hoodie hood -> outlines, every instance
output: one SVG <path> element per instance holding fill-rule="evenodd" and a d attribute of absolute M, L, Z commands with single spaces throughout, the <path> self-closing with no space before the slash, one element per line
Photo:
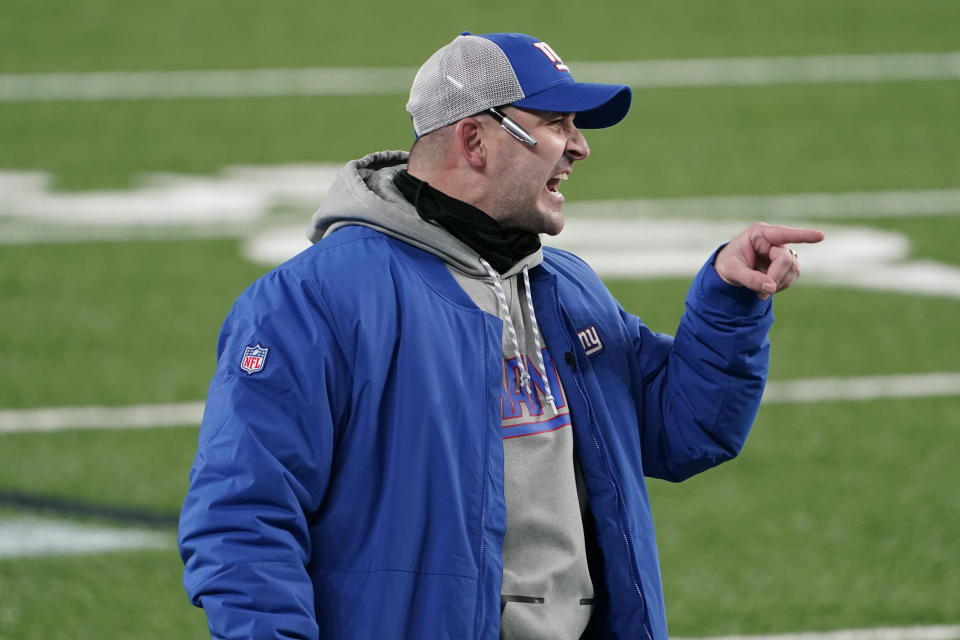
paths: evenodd
<path fill-rule="evenodd" d="M 340 171 L 323 202 L 312 218 L 308 238 L 314 243 L 343 226 L 360 225 L 369 227 L 438 256 L 450 267 L 469 276 L 486 279 L 489 275 L 480 261 L 478 253 L 437 224 L 423 220 L 394 184 L 395 175 L 405 168 L 409 154 L 404 151 L 384 151 L 371 154 L 349 163 Z M 523 268 L 537 266 L 542 260 L 542 251 L 538 250 L 519 261 L 502 276 L 507 277 L 520 272 Z"/>

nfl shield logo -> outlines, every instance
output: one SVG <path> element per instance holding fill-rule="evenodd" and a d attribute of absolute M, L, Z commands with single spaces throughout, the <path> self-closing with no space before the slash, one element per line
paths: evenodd
<path fill-rule="evenodd" d="M 241 369 L 251 375 L 262 370 L 264 365 L 268 350 L 258 343 L 256 346 L 247 346 L 244 350 L 242 360 L 240 365 Z"/>

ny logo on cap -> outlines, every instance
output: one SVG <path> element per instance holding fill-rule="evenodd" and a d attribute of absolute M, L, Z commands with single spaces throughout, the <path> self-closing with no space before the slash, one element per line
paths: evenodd
<path fill-rule="evenodd" d="M 569 71 L 569 67 L 563 63 L 562 59 L 556 53 L 546 42 L 536 42 L 532 45 L 540 50 L 555 66 L 557 70 L 564 71 Z"/>

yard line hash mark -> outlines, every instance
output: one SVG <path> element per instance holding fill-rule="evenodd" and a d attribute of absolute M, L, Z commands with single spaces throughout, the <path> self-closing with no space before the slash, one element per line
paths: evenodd
<path fill-rule="evenodd" d="M 154 404 L 113 407 L 67 407 L 0 410 L 0 433 L 47 432 L 84 429 L 126 429 L 189 426 L 198 426 L 202 418 L 204 402 Z M 764 404 L 805 403 L 832 401 L 861 401 L 888 398 L 917 398 L 955 396 L 960 395 L 960 372 L 931 373 L 837 378 L 811 378 L 768 382 L 763 400 Z"/>
<path fill-rule="evenodd" d="M 146 100 L 301 96 L 406 94 L 417 70 L 412 67 L 348 68 L 344 67 L 316 67 L 240 70 L 129 71 L 15 74 L 0 74 L 0 102 L 23 102 L 81 100 Z M 776 57 L 649 60 L 574 63 L 570 65 L 581 81 L 626 83 L 637 89 L 718 86 L 756 86 L 788 84 L 857 83 L 960 79 L 960 52 L 938 53 L 884 53 L 857 55 L 848 54 Z"/>

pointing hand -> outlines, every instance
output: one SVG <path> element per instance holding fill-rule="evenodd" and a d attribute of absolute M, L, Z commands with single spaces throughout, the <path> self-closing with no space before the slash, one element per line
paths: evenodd
<path fill-rule="evenodd" d="M 751 225 L 731 240 L 716 256 L 714 266 L 719 276 L 728 284 L 745 287 L 757 292 L 759 297 L 765 300 L 774 293 L 788 288 L 800 275 L 799 261 L 795 252 L 786 245 L 793 243 L 816 243 L 824 239 L 824 232 L 815 229 L 778 226 L 758 222 Z"/>

